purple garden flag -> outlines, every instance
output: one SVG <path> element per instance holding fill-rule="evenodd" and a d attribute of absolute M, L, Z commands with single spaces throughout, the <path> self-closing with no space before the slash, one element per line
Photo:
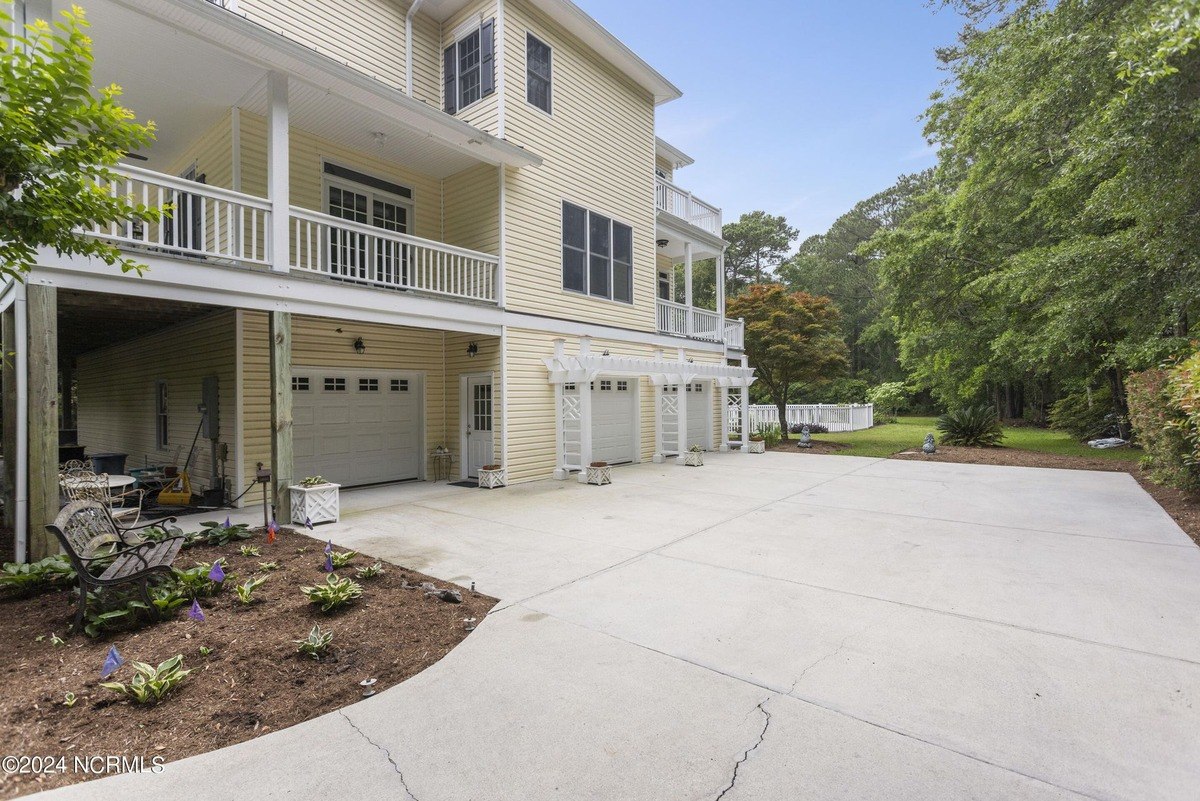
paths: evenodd
<path fill-rule="evenodd" d="M 197 600 L 194 600 L 188 612 L 188 618 L 197 622 L 203 622 L 207 619 Z"/>
<path fill-rule="evenodd" d="M 102 666 L 101 679 L 107 679 L 114 673 L 124 664 L 125 660 L 119 653 L 115 645 L 112 645 L 109 650 Z"/>
<path fill-rule="evenodd" d="M 209 580 L 215 583 L 222 583 L 225 579 L 225 573 L 219 560 L 213 563 L 213 564 L 209 574 L 208 575 Z"/>

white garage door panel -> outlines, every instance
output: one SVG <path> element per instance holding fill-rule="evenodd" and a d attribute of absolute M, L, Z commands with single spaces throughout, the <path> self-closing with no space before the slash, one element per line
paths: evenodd
<path fill-rule="evenodd" d="M 636 461 L 636 440 L 635 436 L 636 414 L 634 384 L 633 380 L 600 378 L 593 382 L 592 399 L 592 459 L 615 464 Z"/>
<path fill-rule="evenodd" d="M 403 371 L 349 371 L 342 368 L 297 368 L 294 372 L 293 412 L 295 472 L 297 476 L 320 475 L 331 481 L 353 485 L 419 478 L 421 436 L 421 392 L 419 375 Z M 325 390 L 326 377 L 345 379 L 345 391 Z M 390 388 L 403 384 L 407 392 Z M 360 389 L 360 379 L 368 379 L 366 383 Z"/>
<path fill-rule="evenodd" d="M 709 434 L 712 424 L 713 412 L 707 385 L 703 382 L 692 382 L 691 391 L 687 392 L 687 422 L 689 447 L 696 445 L 706 448 L 710 447 Z"/>

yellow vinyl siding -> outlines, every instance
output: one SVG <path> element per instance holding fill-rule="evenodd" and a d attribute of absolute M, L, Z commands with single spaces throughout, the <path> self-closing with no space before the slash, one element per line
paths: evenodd
<path fill-rule="evenodd" d="M 444 211 L 444 231 L 443 240 L 448 244 L 494 254 L 499 253 L 499 179 L 498 168 L 490 165 L 479 165 L 446 178 L 443 183 Z"/>
<path fill-rule="evenodd" d="M 419 11 L 413 18 L 413 97 L 420 100 L 433 107 L 441 108 L 443 87 L 442 70 L 441 24 Z"/>
<path fill-rule="evenodd" d="M 355 369 L 408 370 L 421 373 L 424 396 L 423 420 L 424 436 L 423 472 L 432 478 L 427 453 L 441 443 L 453 452 L 456 475 L 461 460 L 459 433 L 459 377 L 460 373 L 495 371 L 494 401 L 495 415 L 494 441 L 497 449 L 500 441 L 499 338 L 308 316 L 295 316 L 292 321 L 293 367 L 329 367 L 353 380 Z M 266 313 L 245 311 L 243 328 L 245 468 L 252 476 L 256 461 L 270 464 L 270 425 L 269 344 Z M 361 336 L 367 348 L 362 355 L 354 353 L 353 343 Z M 467 343 L 476 341 L 479 352 L 473 359 L 467 355 Z"/>
<path fill-rule="evenodd" d="M 248 19 L 322 54 L 402 90 L 405 83 L 405 15 L 410 3 L 388 0 L 322 0 L 318 2 L 296 2 L 292 0 L 239 0 L 238 11 Z"/>
<path fill-rule="evenodd" d="M 220 405 L 218 412 L 220 441 L 229 447 L 229 460 L 226 465 L 231 491 L 235 480 L 236 360 L 234 312 L 220 310 L 211 315 L 132 340 L 79 355 L 76 368 L 79 442 L 86 446 L 88 453 L 117 452 L 128 453 L 127 470 L 147 463 L 183 465 L 201 420 L 197 407 L 202 401 L 202 380 L 210 375 L 218 377 Z M 201 436 L 197 443 L 190 471 L 193 488 L 198 491 L 211 486 L 212 466 L 210 441 Z M 168 445 L 162 449 L 157 448 L 156 423 L 156 382 L 167 382 L 168 408 Z"/>
<path fill-rule="evenodd" d="M 539 168 L 508 171 L 506 199 L 506 246 L 507 304 L 510 309 L 538 312 L 562 318 L 602 322 L 646 331 L 654 329 L 655 257 L 655 220 L 653 190 L 655 152 L 653 99 L 584 45 L 522 0 L 505 0 L 505 138 L 541 155 L 546 162 Z M 633 305 L 591 298 L 562 290 L 561 204 L 564 199 L 632 226 L 634 256 Z M 551 46 L 553 63 L 552 116 L 525 102 L 525 46 L 527 30 Z"/>

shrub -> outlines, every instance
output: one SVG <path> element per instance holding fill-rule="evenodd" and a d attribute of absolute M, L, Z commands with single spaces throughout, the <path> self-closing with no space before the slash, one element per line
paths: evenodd
<path fill-rule="evenodd" d="M 780 426 L 775 423 L 759 425 L 757 434 L 769 449 L 775 446 L 781 441 L 782 437 Z"/>
<path fill-rule="evenodd" d="M 898 413 L 907 407 L 909 399 L 909 394 L 903 382 L 887 382 L 872 387 L 867 393 L 867 400 L 874 405 L 882 418 L 887 419 L 895 418 Z"/>
<path fill-rule="evenodd" d="M 76 578 L 76 574 L 67 557 L 61 554 L 42 559 L 32 563 L 4 563 L 0 568 L 0 590 L 18 593 L 32 592 L 73 583 Z"/>
<path fill-rule="evenodd" d="M 312 604 L 319 605 L 322 612 L 329 613 L 351 603 L 362 595 L 361 585 L 349 579 L 339 579 L 335 574 L 331 574 L 326 577 L 326 583 L 300 588 Z"/>
<path fill-rule="evenodd" d="M 951 411 L 939 417 L 935 425 L 942 434 L 941 440 L 943 444 L 975 447 L 996 446 L 1002 441 L 1004 435 L 1002 427 L 994 408 L 987 404 L 964 408 Z"/>
<path fill-rule="evenodd" d="M 1110 434 L 1118 422 L 1113 407 L 1111 392 L 1105 388 L 1091 393 L 1081 392 L 1067 395 L 1055 402 L 1051 407 L 1049 413 L 1049 423 L 1051 428 L 1065 432 L 1078 440 L 1092 439 Z"/>
<path fill-rule="evenodd" d="M 1141 464 L 1154 481 L 1187 490 L 1200 489 L 1200 467 L 1196 464 L 1194 446 L 1188 439 L 1188 415 L 1172 403 L 1171 372 L 1166 369 L 1153 369 L 1129 375 L 1126 381 L 1127 400 L 1130 412 L 1130 420 L 1136 439 L 1145 452 Z"/>
<path fill-rule="evenodd" d="M 247 524 L 236 524 L 229 526 L 219 523 L 210 521 L 199 524 L 203 527 L 201 531 L 186 535 L 184 547 L 189 547 L 202 544 L 222 546 L 236 540 L 250 539 L 253 535 Z"/>
<path fill-rule="evenodd" d="M 315 660 L 320 660 L 325 654 L 333 638 L 333 632 L 321 629 L 320 625 L 314 625 L 308 634 L 306 638 L 294 641 L 298 648 L 298 653 L 309 656 Z"/>
<path fill-rule="evenodd" d="M 801 434 L 806 424 L 808 426 L 810 434 L 824 434 L 829 433 L 828 427 L 819 423 L 803 423 L 794 425 L 789 428 L 790 433 L 795 434 Z"/>
<path fill-rule="evenodd" d="M 129 685 L 119 682 L 102 682 L 99 686 L 112 690 L 128 697 L 136 703 L 153 703 L 160 700 L 184 680 L 191 671 L 182 668 L 183 656 L 179 654 L 161 663 L 156 667 L 140 662 L 133 662 L 132 666 L 136 673 Z"/>
<path fill-rule="evenodd" d="M 1183 417 L 1175 424 L 1190 447 L 1190 451 L 1185 461 L 1194 468 L 1200 468 L 1200 350 L 1174 367 L 1168 380 L 1167 393 L 1172 405 Z"/>

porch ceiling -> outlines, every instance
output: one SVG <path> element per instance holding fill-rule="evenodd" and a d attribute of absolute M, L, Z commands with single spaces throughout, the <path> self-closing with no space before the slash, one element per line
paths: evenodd
<path fill-rule="evenodd" d="M 515 166 L 539 165 L 541 158 L 428 106 L 383 83 L 212 4 L 179 0 L 96 0 L 87 6 L 95 55 L 95 85 L 119 84 L 124 90 L 123 102 L 141 118 L 158 122 L 157 140 L 142 153 L 150 168 L 165 170 L 172 168 L 195 139 L 215 124 L 230 107 L 237 106 L 261 115 L 266 115 L 266 76 L 271 70 L 289 75 L 289 121 L 292 126 L 351 148 L 366 151 L 434 177 L 445 177 L 482 162 Z"/>
<path fill-rule="evenodd" d="M 60 359 L 69 360 L 89 351 L 126 341 L 211 313 L 219 307 L 153 298 L 138 298 L 90 292 L 63 290 L 58 294 L 58 334 Z"/>

